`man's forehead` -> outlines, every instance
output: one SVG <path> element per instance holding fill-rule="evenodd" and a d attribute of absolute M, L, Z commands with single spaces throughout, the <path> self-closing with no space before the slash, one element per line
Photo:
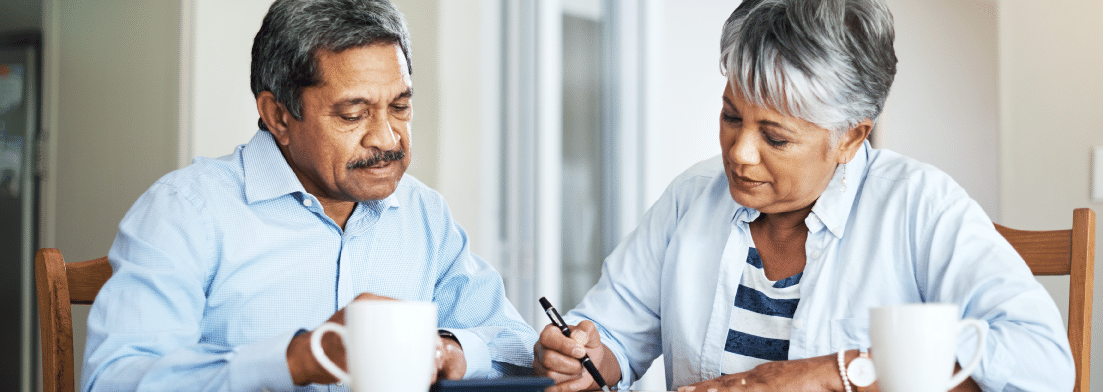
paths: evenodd
<path fill-rule="evenodd" d="M 337 95 L 331 97 L 333 101 L 358 103 L 382 101 L 387 102 L 396 99 L 412 96 L 412 81 L 407 68 L 404 56 L 397 44 L 375 44 L 366 46 L 350 48 L 340 52 L 320 51 L 317 56 L 319 69 L 320 84 L 312 87 Z"/>

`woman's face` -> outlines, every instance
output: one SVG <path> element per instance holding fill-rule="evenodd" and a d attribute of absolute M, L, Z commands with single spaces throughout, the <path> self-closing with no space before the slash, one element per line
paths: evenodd
<path fill-rule="evenodd" d="M 783 115 L 770 108 L 753 106 L 734 93 L 729 83 L 723 92 L 723 106 L 720 118 L 720 142 L 723 153 L 723 160 L 732 198 L 741 205 L 755 209 L 763 213 L 779 213 L 795 211 L 811 206 L 819 197 L 830 182 L 837 164 L 849 162 L 868 133 L 871 123 L 867 120 L 847 133 L 838 144 L 831 145 L 830 131 L 798 118 Z"/>

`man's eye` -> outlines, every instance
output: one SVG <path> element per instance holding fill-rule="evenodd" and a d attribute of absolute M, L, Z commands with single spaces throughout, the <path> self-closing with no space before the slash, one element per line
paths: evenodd
<path fill-rule="evenodd" d="M 410 106 L 408 105 L 392 105 L 392 109 L 398 112 L 404 112 L 408 110 L 409 110 Z"/>
<path fill-rule="evenodd" d="M 350 122 L 354 122 L 358 121 L 363 117 L 359 115 L 342 115 L 341 118 L 346 121 Z"/>

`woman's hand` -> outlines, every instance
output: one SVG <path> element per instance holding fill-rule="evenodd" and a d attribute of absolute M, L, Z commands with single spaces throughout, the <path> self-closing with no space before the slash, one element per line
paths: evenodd
<path fill-rule="evenodd" d="M 678 392 L 769 391 L 844 391 L 836 355 L 824 356 L 797 360 L 768 362 L 760 365 L 751 370 L 746 372 L 727 375 L 714 379 L 679 388 Z"/>
<path fill-rule="evenodd" d="M 600 389 L 580 361 L 584 355 L 588 355 L 609 385 L 615 385 L 620 379 L 619 365 L 615 357 L 601 341 L 595 326 L 591 321 L 584 321 L 575 326 L 569 326 L 571 330 L 571 338 L 564 336 L 561 330 L 550 324 L 544 328 L 534 348 L 535 359 L 533 364 L 536 375 L 549 377 L 555 381 L 555 385 L 546 389 L 545 392 L 568 392 Z"/>

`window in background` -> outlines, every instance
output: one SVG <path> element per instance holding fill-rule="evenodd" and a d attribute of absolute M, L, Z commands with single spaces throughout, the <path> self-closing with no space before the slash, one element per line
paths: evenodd
<path fill-rule="evenodd" d="M 610 213 L 604 204 L 606 196 L 617 191 L 607 185 L 604 161 L 607 137 L 604 123 L 603 80 L 602 22 L 600 4 L 595 1 L 571 8 L 569 2 L 562 17 L 563 57 L 562 63 L 563 89 L 561 202 L 562 206 L 561 222 L 562 298 L 560 305 L 566 310 L 575 307 L 600 276 L 601 262 L 614 244 L 605 243 L 604 235 Z"/>
<path fill-rule="evenodd" d="M 643 102 L 640 78 L 643 61 L 638 23 L 643 7 L 636 3 L 607 0 L 503 0 L 502 66 L 501 199 L 500 211 L 503 275 L 507 283 L 507 294 L 524 317 L 535 326 L 543 326 L 547 321 L 535 299 L 545 296 L 564 311 L 573 308 L 600 277 L 601 263 L 623 235 L 633 228 L 641 213 L 641 165 L 643 134 L 639 119 Z"/>

